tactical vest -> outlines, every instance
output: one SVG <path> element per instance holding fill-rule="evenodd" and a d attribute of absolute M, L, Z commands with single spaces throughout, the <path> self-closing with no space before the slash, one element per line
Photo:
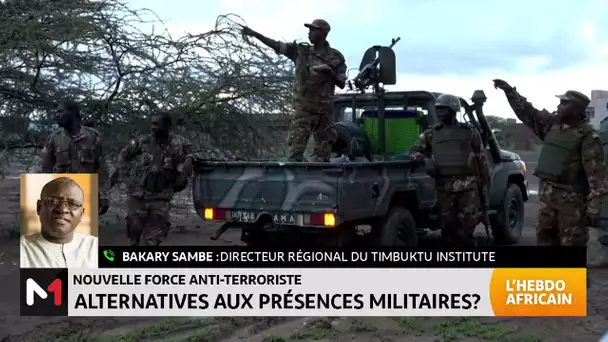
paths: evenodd
<path fill-rule="evenodd" d="M 74 137 L 69 136 L 66 132 L 62 130 L 56 133 L 52 139 L 55 148 L 54 153 L 55 162 L 53 168 L 53 173 L 96 173 L 98 168 L 97 161 L 99 157 L 97 153 L 95 145 L 97 134 L 94 130 L 82 127 L 81 132 L 78 136 Z"/>
<path fill-rule="evenodd" d="M 540 179 L 574 187 L 575 191 L 584 194 L 588 192 L 588 183 L 582 166 L 581 143 L 582 139 L 592 132 L 593 128 L 587 124 L 567 130 L 562 130 L 559 124 L 554 124 L 545 137 L 542 149 L 534 175 Z"/>
<path fill-rule="evenodd" d="M 147 137 L 141 141 L 141 148 L 142 152 L 139 157 L 135 171 L 135 179 L 138 186 L 147 191 L 153 193 L 159 193 L 165 190 L 172 188 L 178 177 L 179 173 L 173 164 L 173 160 L 166 150 L 159 145 L 154 138 Z"/>
<path fill-rule="evenodd" d="M 432 149 L 437 176 L 450 177 L 472 176 L 474 173 L 469 164 L 470 155 L 473 151 L 471 144 L 473 136 L 471 129 L 459 125 L 454 127 L 441 126 L 434 129 L 432 140 Z"/>

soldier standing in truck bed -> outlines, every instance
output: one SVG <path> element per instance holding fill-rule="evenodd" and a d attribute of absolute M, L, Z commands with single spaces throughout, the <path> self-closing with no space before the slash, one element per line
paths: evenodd
<path fill-rule="evenodd" d="M 480 221 L 481 205 L 479 189 L 483 189 L 485 199 L 490 182 L 489 168 L 481 137 L 475 128 L 467 124 L 459 123 L 456 116 L 461 109 L 460 99 L 456 96 L 444 94 L 438 98 L 435 105 L 439 123 L 423 132 L 415 145 L 411 150 L 410 154 L 414 160 L 425 161 L 432 158 L 432 167 L 429 172 L 436 180 L 438 206 L 442 225 L 441 233 L 443 241 L 449 245 L 463 247 L 475 245 L 474 234 L 475 229 Z"/>
<path fill-rule="evenodd" d="M 589 238 L 588 226 L 596 226 L 599 216 L 602 196 L 608 193 L 606 166 L 601 142 L 598 134 L 589 123 L 586 117 L 586 109 L 591 100 L 579 91 L 569 90 L 563 95 L 557 96 L 560 100 L 555 116 L 545 110 L 537 110 L 513 87 L 503 80 L 495 79 L 494 87 L 503 90 L 515 114 L 525 124 L 543 141 L 543 148 L 534 173 L 541 181 L 539 191 L 540 206 L 536 231 L 537 243 L 541 245 L 586 246 Z"/>
<path fill-rule="evenodd" d="M 309 28 L 309 39 L 311 44 L 279 42 L 266 37 L 247 27 L 243 27 L 242 35 L 255 37 L 270 48 L 294 61 L 296 68 L 296 78 L 294 96 L 294 112 L 291 129 L 288 140 L 289 151 L 288 156 L 289 161 L 302 161 L 308 140 L 312 131 L 315 142 L 315 149 L 317 161 L 328 162 L 331 156 L 332 145 L 337 138 L 334 123 L 333 97 L 335 93 L 335 85 L 343 90 L 346 80 L 346 68 L 344 56 L 337 50 L 331 47 L 327 41 L 327 36 L 330 31 L 330 25 L 324 20 L 318 19 L 304 26 Z"/>
<path fill-rule="evenodd" d="M 131 245 L 159 246 L 164 240 L 170 228 L 170 204 L 175 193 L 184 190 L 187 184 L 187 179 L 179 169 L 179 165 L 183 164 L 187 155 L 192 153 L 191 143 L 184 137 L 169 133 L 172 126 L 172 120 L 169 114 L 165 112 L 158 112 L 152 115 L 152 134 L 144 135 L 133 140 L 120 152 L 118 169 L 120 173 L 116 173 L 128 187 L 127 212 L 126 222 L 128 235 Z"/>
<path fill-rule="evenodd" d="M 97 173 L 99 185 L 99 215 L 103 215 L 108 210 L 109 202 L 107 195 L 109 174 L 99 133 L 94 129 L 82 125 L 79 105 L 71 100 L 64 100 L 58 105 L 55 118 L 59 128 L 48 137 L 42 151 L 42 172 L 47 173 Z"/>

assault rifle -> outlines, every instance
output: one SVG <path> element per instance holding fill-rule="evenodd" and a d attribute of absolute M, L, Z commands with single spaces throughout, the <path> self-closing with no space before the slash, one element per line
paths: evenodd
<path fill-rule="evenodd" d="M 477 159 L 474 158 L 472 168 L 477 180 L 477 190 L 481 204 L 482 222 L 484 225 L 488 240 L 491 240 L 490 225 L 487 203 L 488 205 L 488 195 L 486 189 L 482 183 L 482 167 Z M 487 130 L 482 129 L 482 124 L 478 122 L 473 114 L 474 110 L 474 107 L 468 104 L 464 99 L 460 98 L 460 102 L 466 113 L 465 120 L 468 119 L 469 123 L 480 133 L 482 140 L 481 153 L 484 153 L 485 146 L 489 140 L 486 134 L 483 133 L 490 129 L 487 121 L 483 121 Z M 480 117 L 480 121 L 485 120 L 485 117 Z M 491 184 L 484 184 L 489 188 Z M 482 110 L 480 106 L 478 110 Z"/>
<path fill-rule="evenodd" d="M 488 240 L 492 240 L 491 229 L 491 225 L 489 220 L 488 209 L 487 207 L 488 203 L 487 191 L 486 190 L 491 185 L 487 184 L 483 184 L 482 172 L 481 168 L 482 166 L 477 159 L 478 158 L 473 158 L 473 168 L 475 175 L 477 179 L 477 189 L 479 196 L 481 208 L 482 220 Z"/>

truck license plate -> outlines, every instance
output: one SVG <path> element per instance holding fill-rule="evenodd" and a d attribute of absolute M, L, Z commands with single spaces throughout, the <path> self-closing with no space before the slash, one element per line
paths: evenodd
<path fill-rule="evenodd" d="M 234 220 L 241 222 L 255 222 L 257 219 L 257 214 L 253 212 L 243 211 L 231 211 L 231 219 Z"/>
<path fill-rule="evenodd" d="M 271 214 L 275 224 L 284 225 L 301 225 L 301 215 L 295 214 L 275 213 Z M 230 217 L 232 221 L 242 222 L 249 223 L 254 223 L 259 217 L 260 213 L 248 211 L 230 211 Z"/>
<path fill-rule="evenodd" d="M 279 224 L 290 225 L 294 225 L 298 223 L 297 218 L 298 215 L 292 214 L 275 214 L 274 216 L 273 214 L 273 219 L 274 223 Z"/>

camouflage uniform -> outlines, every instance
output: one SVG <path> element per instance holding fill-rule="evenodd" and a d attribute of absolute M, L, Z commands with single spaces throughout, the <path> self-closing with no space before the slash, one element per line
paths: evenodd
<path fill-rule="evenodd" d="M 597 259 L 590 262 L 589 266 L 593 266 L 608 267 L 608 196 L 605 196 L 602 201 L 602 205 L 600 215 L 600 219 L 597 228 L 598 237 L 597 239 L 602 248 L 601 255 Z M 608 150 L 606 147 L 608 144 L 608 118 L 604 118 L 600 124 L 600 137 L 603 143 L 604 157 L 608 159 Z"/>
<path fill-rule="evenodd" d="M 85 126 L 81 126 L 79 133 L 72 137 L 65 129 L 61 128 L 53 132 L 47 139 L 42 151 L 43 163 L 42 172 L 49 173 L 97 173 L 98 177 L 100 198 L 107 199 L 107 195 L 109 174 L 99 133 L 95 129 Z"/>
<path fill-rule="evenodd" d="M 589 218 L 597 218 L 600 211 L 601 197 L 607 193 L 606 168 L 602 146 L 599 136 L 586 120 L 581 120 L 577 125 L 568 125 L 561 122 L 558 116 L 552 114 L 545 110 L 538 110 L 513 88 L 505 90 L 505 94 L 514 112 L 521 121 L 533 130 L 544 143 L 537 167 L 534 173 L 541 180 L 539 192 L 540 206 L 536 230 L 537 244 L 546 245 L 587 246 Z M 585 95 L 575 91 L 569 91 L 559 99 L 573 101 L 586 102 L 585 107 L 590 101 Z"/>
<path fill-rule="evenodd" d="M 308 140 L 312 131 L 315 142 L 315 152 L 319 161 L 330 161 L 332 145 L 337 137 L 334 125 L 334 118 L 333 97 L 335 93 L 335 83 L 332 77 L 342 77 L 346 79 L 345 73 L 347 69 L 344 56 L 337 50 L 333 48 L 326 42 L 322 49 L 316 51 L 313 45 L 302 43 L 294 43 L 277 42 L 278 49 L 276 52 L 285 56 L 294 61 L 296 68 L 296 79 L 294 93 L 294 113 L 288 140 L 289 151 L 288 155 L 289 161 L 302 161 Z M 331 27 L 325 20 L 316 20 L 306 26 L 319 28 L 328 33 Z M 333 70 L 329 73 L 313 70 L 314 66 L 319 66 L 325 64 Z"/>
<path fill-rule="evenodd" d="M 131 141 L 120 153 L 119 158 L 120 175 L 128 186 L 127 216 L 126 220 L 128 237 L 133 245 L 157 246 L 165 239 L 170 228 L 170 203 L 175 192 L 173 186 L 179 176 L 178 166 L 184 162 L 187 155 L 191 154 L 191 144 L 186 138 L 171 134 L 166 145 L 159 144 L 153 135 L 147 135 Z M 154 177 L 148 176 L 157 171 L 166 172 Z M 155 184 L 147 185 L 153 177 Z"/>
<path fill-rule="evenodd" d="M 410 154 L 415 160 L 423 161 L 427 158 L 432 158 L 435 162 L 433 173 L 436 180 L 438 207 L 442 223 L 442 238 L 449 244 L 460 246 L 469 246 L 475 244 L 473 235 L 476 227 L 481 219 L 481 206 L 478 182 L 482 182 L 484 190 L 487 194 L 487 186 L 490 182 L 489 171 L 489 165 L 485 154 L 481 137 L 477 131 L 469 124 L 457 123 L 450 125 L 440 123 L 422 133 L 415 146 L 411 149 Z M 450 159 L 443 163 L 440 159 L 446 160 L 445 156 L 452 154 L 456 155 L 458 151 L 462 151 L 460 169 L 456 173 L 447 171 L 457 165 Z M 481 179 L 477 179 L 476 172 L 472 169 L 480 164 L 480 173 Z"/>

